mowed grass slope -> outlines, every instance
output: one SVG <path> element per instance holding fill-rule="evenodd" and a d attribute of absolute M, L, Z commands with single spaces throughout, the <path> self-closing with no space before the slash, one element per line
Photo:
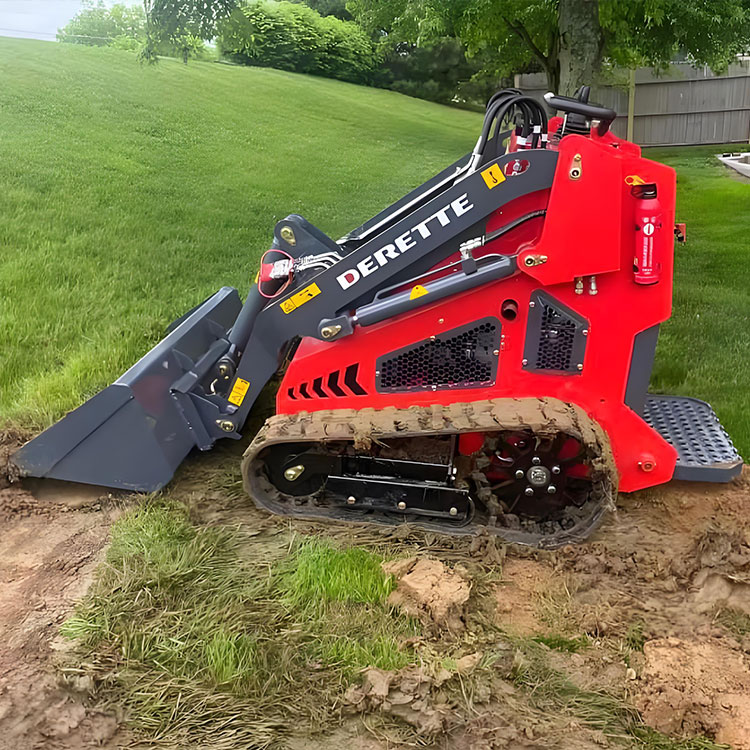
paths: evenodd
<path fill-rule="evenodd" d="M 0 422 L 11 420 L 42 428 L 116 378 L 161 337 L 165 325 L 223 285 L 237 286 L 245 295 L 261 253 L 269 246 L 274 224 L 289 213 L 299 213 L 335 237 L 354 227 L 472 148 L 481 119 L 478 115 L 341 82 L 269 70 L 163 60 L 153 68 L 139 66 L 134 55 L 121 51 L 0 38 Z"/>
<path fill-rule="evenodd" d="M 225 284 L 238 287 L 244 295 L 276 221 L 293 212 L 300 213 L 334 237 L 355 226 L 473 147 L 481 117 L 380 90 L 270 70 L 162 60 L 156 68 L 140 67 L 132 54 L 113 50 L 0 38 L 0 424 L 10 420 L 32 428 L 44 427 L 116 378 L 161 337 L 165 324 Z M 721 146 L 693 149 L 648 150 L 646 156 L 672 164 L 678 171 L 678 217 L 688 222 L 689 244 L 678 247 L 674 317 L 663 328 L 653 380 L 655 390 L 696 396 L 711 401 L 745 457 L 750 457 L 749 365 L 750 269 L 747 258 L 750 229 L 750 183 L 735 180 L 712 156 Z"/>

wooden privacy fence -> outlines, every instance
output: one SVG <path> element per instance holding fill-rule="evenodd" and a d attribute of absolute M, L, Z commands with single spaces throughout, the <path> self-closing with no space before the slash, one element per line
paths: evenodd
<path fill-rule="evenodd" d="M 731 65 L 725 75 L 714 75 L 708 68 L 696 68 L 687 63 L 672 64 L 667 72 L 657 75 L 647 68 L 639 69 L 631 73 L 622 86 L 605 86 L 593 87 L 591 100 L 613 108 L 619 114 L 612 130 L 619 136 L 626 137 L 643 146 L 668 145 L 688 145 L 750 142 L 750 59 L 742 59 Z M 546 92 L 546 78 L 541 74 L 516 75 L 515 85 L 539 100 Z"/>

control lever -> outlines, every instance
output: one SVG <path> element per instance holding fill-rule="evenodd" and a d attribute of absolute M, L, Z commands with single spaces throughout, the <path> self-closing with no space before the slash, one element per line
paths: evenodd
<path fill-rule="evenodd" d="M 615 111 L 610 108 L 588 103 L 588 87 L 581 87 L 581 98 L 575 98 L 556 95 L 552 92 L 545 94 L 544 99 L 550 107 L 563 112 L 582 116 L 589 120 L 599 120 L 597 131 L 598 135 L 602 136 L 608 131 L 611 124 L 617 116 Z"/>

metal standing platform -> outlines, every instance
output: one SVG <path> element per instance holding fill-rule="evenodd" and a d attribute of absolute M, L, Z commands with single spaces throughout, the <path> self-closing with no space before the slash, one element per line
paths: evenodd
<path fill-rule="evenodd" d="M 648 394 L 646 400 L 643 418 L 677 449 L 679 456 L 673 478 L 690 481 L 725 482 L 739 475 L 742 469 L 743 461 L 710 405 L 696 398 Z"/>

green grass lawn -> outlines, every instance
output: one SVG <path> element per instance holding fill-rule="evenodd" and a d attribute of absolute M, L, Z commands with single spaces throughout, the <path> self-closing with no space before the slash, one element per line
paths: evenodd
<path fill-rule="evenodd" d="M 140 67 L 131 53 L 0 37 L 0 424 L 9 420 L 31 428 L 44 427 L 116 378 L 159 338 L 166 324 L 225 283 L 245 292 L 260 254 L 268 245 L 275 222 L 295 211 L 335 236 L 350 229 L 472 147 L 481 117 L 380 90 L 270 70 L 164 60 L 154 68 Z M 679 168 L 678 216 L 688 221 L 688 244 L 678 249 L 674 318 L 663 328 L 653 383 L 657 390 L 692 395 L 711 401 L 745 456 L 750 456 L 750 418 L 747 369 L 750 364 L 750 265 L 747 260 L 750 225 L 750 184 L 733 180 L 712 156 L 720 147 L 651 151 L 647 154 Z"/>
<path fill-rule="evenodd" d="M 45 426 L 116 378 L 162 336 L 163 326 L 225 284 L 247 290 L 260 255 L 269 245 L 275 223 L 289 213 L 300 213 L 335 237 L 354 227 L 470 149 L 481 121 L 478 115 L 427 103 L 390 92 L 271 70 L 163 60 L 153 68 L 138 66 L 134 54 L 113 50 L 0 38 L 0 353 L 0 422 L 11 418 L 32 427 Z"/>

